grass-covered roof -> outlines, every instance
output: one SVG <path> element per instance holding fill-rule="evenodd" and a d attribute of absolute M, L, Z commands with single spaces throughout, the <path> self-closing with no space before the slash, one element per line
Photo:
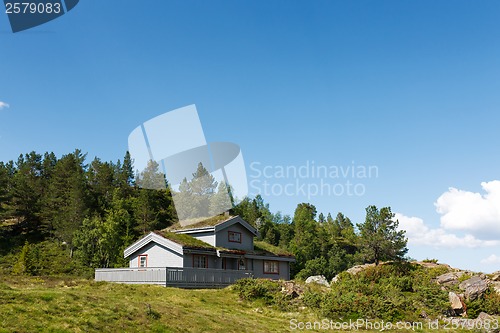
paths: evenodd
<path fill-rule="evenodd" d="M 215 226 L 221 223 L 231 219 L 236 216 L 218 215 L 210 218 L 202 218 L 187 220 L 183 221 L 183 225 L 176 223 L 168 228 L 168 230 L 173 231 L 181 230 L 192 229 Z"/>
<path fill-rule="evenodd" d="M 269 252 L 275 255 L 282 257 L 293 257 L 293 254 L 284 249 L 265 242 L 263 241 L 254 241 L 254 247 L 256 252 L 262 251 L 267 252 Z"/>
<path fill-rule="evenodd" d="M 294 255 L 293 254 L 281 248 L 268 243 L 264 241 L 259 241 L 255 240 L 254 242 L 254 246 L 255 252 L 263 251 L 264 252 L 269 252 L 275 255 L 280 256 L 284 256 L 291 257 Z"/>
<path fill-rule="evenodd" d="M 207 243 L 188 235 L 184 234 L 179 234 L 163 230 L 161 231 L 154 231 L 163 237 L 181 245 L 184 247 L 189 248 L 210 249 L 214 249 L 216 248 Z"/>

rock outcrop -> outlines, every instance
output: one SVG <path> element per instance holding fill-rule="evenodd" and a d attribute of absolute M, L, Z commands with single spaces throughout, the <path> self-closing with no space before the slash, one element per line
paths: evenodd
<path fill-rule="evenodd" d="M 483 312 L 482 311 L 476 319 L 454 318 L 444 318 L 444 322 L 448 324 L 449 327 L 454 327 L 461 328 L 465 331 L 485 333 L 498 333 L 499 329 L 496 324 L 498 321 L 498 317 L 495 317 Z M 452 332 L 452 330 L 449 331 Z"/>
<path fill-rule="evenodd" d="M 459 284 L 459 288 L 465 291 L 464 293 L 466 299 L 472 301 L 480 297 L 485 293 L 489 286 L 490 282 L 484 275 L 479 276 L 474 276 L 466 280 Z"/>
<path fill-rule="evenodd" d="M 315 276 L 312 276 L 308 277 L 305 281 L 306 284 L 313 283 L 319 284 L 329 288 L 330 286 L 330 285 L 327 280 L 323 275 L 319 275 Z"/>
<path fill-rule="evenodd" d="M 460 296 L 453 292 L 449 292 L 449 297 L 450 305 L 454 313 L 452 314 L 457 315 L 467 316 L 466 315 L 466 308 L 465 304 L 461 298 L 460 297 Z"/>
<path fill-rule="evenodd" d="M 441 285 L 451 285 L 458 284 L 460 276 L 461 277 L 466 273 L 458 271 L 460 272 L 452 272 L 446 273 L 441 275 L 436 278 L 436 282 Z"/>
<path fill-rule="evenodd" d="M 282 283 L 282 288 L 281 292 L 286 295 L 292 297 L 290 298 L 295 298 L 299 297 L 304 293 L 304 289 L 298 284 L 293 281 L 286 281 Z"/>
<path fill-rule="evenodd" d="M 419 261 L 414 262 L 414 263 L 426 268 L 447 267 L 445 268 L 451 269 L 451 266 L 447 264 L 437 263 L 435 262 Z"/>
<path fill-rule="evenodd" d="M 493 273 L 492 272 L 490 280 L 493 281 L 500 281 L 500 271 L 498 271 Z"/>
<path fill-rule="evenodd" d="M 345 271 L 350 274 L 355 275 L 365 270 L 370 267 L 374 267 L 376 265 L 374 264 L 366 264 L 362 265 L 357 265 L 350 268 Z M 383 264 L 382 262 L 381 264 Z"/>
<path fill-rule="evenodd" d="M 495 282 L 491 282 L 491 284 L 490 284 L 493 288 L 493 289 L 496 293 L 500 294 L 500 281 L 493 281 Z"/>

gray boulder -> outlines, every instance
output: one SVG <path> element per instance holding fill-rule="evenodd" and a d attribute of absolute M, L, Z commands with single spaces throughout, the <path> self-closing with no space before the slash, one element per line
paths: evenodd
<path fill-rule="evenodd" d="M 305 282 L 306 284 L 313 283 L 319 284 L 329 288 L 331 286 L 323 275 L 318 275 L 316 276 L 311 276 L 307 278 Z"/>
<path fill-rule="evenodd" d="M 374 264 L 366 264 L 362 265 L 357 265 L 350 268 L 346 270 L 346 272 L 352 275 L 355 275 L 365 270 L 370 267 L 374 267 L 376 265 Z"/>
<path fill-rule="evenodd" d="M 471 278 L 462 282 L 459 286 L 459 288 L 465 291 L 464 293 L 467 300 L 474 300 L 482 296 L 488 288 L 490 281 L 483 278 L 483 276 L 475 276 Z"/>
<path fill-rule="evenodd" d="M 476 323 L 475 328 L 483 328 L 479 330 L 482 333 L 497 333 L 499 332 L 499 328 L 494 324 L 498 322 L 498 318 L 495 318 L 495 317 L 484 312 L 481 312 L 478 316 L 476 320 L 475 319 Z"/>
<path fill-rule="evenodd" d="M 486 313 L 482 312 L 476 319 L 456 318 L 451 317 L 444 318 L 446 323 L 451 327 L 458 327 L 463 328 L 463 332 L 470 331 L 470 332 L 487 333 L 499 333 L 499 330 L 496 325 L 498 318 L 490 315 Z M 450 330 L 450 332 L 454 332 L 456 330 Z"/>
<path fill-rule="evenodd" d="M 463 290 L 467 290 L 465 289 L 480 282 L 484 280 L 479 276 L 474 276 L 460 283 L 459 288 Z"/>
<path fill-rule="evenodd" d="M 441 275 L 436 278 L 436 282 L 441 285 L 450 285 L 457 284 L 459 280 L 459 278 L 463 276 L 465 274 L 462 272 L 450 272 Z"/>

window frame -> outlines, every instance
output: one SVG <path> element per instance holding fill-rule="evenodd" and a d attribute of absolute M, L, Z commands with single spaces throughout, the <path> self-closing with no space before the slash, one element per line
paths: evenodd
<path fill-rule="evenodd" d="M 266 274 L 275 274 L 279 275 L 280 273 L 280 262 L 276 260 L 263 260 L 263 273 Z M 266 263 L 272 263 L 273 265 L 275 264 L 277 269 L 275 270 L 277 271 L 271 270 L 266 270 Z"/>
<path fill-rule="evenodd" d="M 239 258 L 237 261 L 237 269 L 240 270 L 246 270 L 244 271 L 248 270 L 248 262 L 246 258 Z M 240 265 L 240 261 L 243 261 L 244 263 L 244 269 L 239 268 L 241 267 Z"/>
<path fill-rule="evenodd" d="M 192 264 L 193 268 L 197 268 L 206 269 L 208 268 L 208 255 L 198 254 L 193 254 L 192 257 Z M 205 266 L 203 267 L 202 267 L 195 265 L 196 262 L 199 266 L 199 258 L 203 258 L 202 257 L 204 258 L 204 262 Z"/>
<path fill-rule="evenodd" d="M 147 268 L 148 266 L 148 254 L 142 254 L 138 255 L 138 268 Z M 142 266 L 141 263 L 141 259 L 144 258 L 145 258 L 145 266 Z"/>
<path fill-rule="evenodd" d="M 222 259 L 222 268 L 223 270 L 227 270 L 227 259 L 228 258 L 224 257 Z"/>
<path fill-rule="evenodd" d="M 235 243 L 242 243 L 242 234 L 241 232 L 233 231 L 229 230 L 228 233 L 228 242 Z M 239 235 L 239 240 L 234 240 L 234 235 Z M 233 235 L 233 240 L 231 239 L 231 235 Z"/>

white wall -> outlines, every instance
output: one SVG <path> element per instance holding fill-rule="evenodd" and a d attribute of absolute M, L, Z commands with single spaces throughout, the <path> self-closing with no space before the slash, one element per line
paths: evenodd
<path fill-rule="evenodd" d="M 130 260 L 129 264 L 131 268 L 135 268 L 139 267 L 139 263 L 138 259 L 139 255 L 147 254 L 147 267 L 183 267 L 183 260 L 182 256 L 171 250 L 158 244 L 154 243 L 150 243 L 141 249 L 130 256 Z"/>
<path fill-rule="evenodd" d="M 216 246 L 215 235 L 214 236 L 213 232 L 198 232 L 196 233 L 191 233 L 187 234 L 189 235 L 200 240 L 209 244 L 213 246 Z"/>

